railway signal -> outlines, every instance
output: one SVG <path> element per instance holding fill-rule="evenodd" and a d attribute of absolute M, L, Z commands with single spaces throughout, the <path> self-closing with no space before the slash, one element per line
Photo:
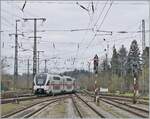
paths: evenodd
<path fill-rule="evenodd" d="M 97 55 L 97 53 L 94 58 L 94 73 L 97 74 L 98 72 L 98 65 L 99 59 Z"/>

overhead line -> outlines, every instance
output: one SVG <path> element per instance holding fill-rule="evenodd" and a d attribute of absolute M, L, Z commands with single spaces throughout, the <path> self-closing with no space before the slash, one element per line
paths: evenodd
<path fill-rule="evenodd" d="M 109 0 L 107 0 L 101 12 L 100 13 L 100 14 L 96 22 L 93 27 L 93 31 L 95 27 L 101 16 L 108 1 Z M 90 20 L 89 25 L 88 23 L 88 28 L 90 26 L 90 22 L 94 21 L 92 20 L 94 19 Z M 92 42 L 94 38 L 95 40 L 96 35 L 96 33 L 92 39 Z M 84 38 L 80 43 L 84 42 L 82 41 L 86 39 Z M 95 13 L 94 11 L 93 15 L 94 17 L 94 13 Z M 87 34 L 87 30 L 86 33 L 84 34 Z M 90 45 L 86 46 L 89 47 L 89 46 Z M 97 1 L 97 3 L 98 3 L 98 2 Z M 96 7 L 97 7 L 97 6 L 96 5 Z M 92 18 L 93 18 L 93 17 L 92 16 Z M 89 44 L 90 44 L 90 43 L 89 42 Z"/>
<path fill-rule="evenodd" d="M 105 4 L 102 9 L 102 11 L 101 11 L 95 24 L 94 23 L 94 27 L 95 27 L 99 20 L 107 4 L 108 0 L 107 0 Z"/>
<path fill-rule="evenodd" d="M 98 29 L 100 29 L 106 17 L 107 16 L 110 9 L 113 3 L 113 1 L 112 1 L 104 17 Z"/>
<path fill-rule="evenodd" d="M 102 21 L 98 29 L 100 29 L 100 28 L 102 25 L 110 9 L 112 5 L 111 3 Z M 94 40 L 97 34 L 95 32 L 95 34 L 91 40 L 86 48 L 87 50 L 91 44 Z M 113 2 L 114 1 L 110 2 L 113 3 Z M 85 52 L 86 52 L 86 51 L 85 50 Z"/>

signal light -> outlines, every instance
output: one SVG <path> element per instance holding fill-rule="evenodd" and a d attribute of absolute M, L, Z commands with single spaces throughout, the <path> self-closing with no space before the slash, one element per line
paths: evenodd
<path fill-rule="evenodd" d="M 97 53 L 94 58 L 94 71 L 96 75 L 98 72 L 98 65 L 99 59 L 97 55 Z"/>

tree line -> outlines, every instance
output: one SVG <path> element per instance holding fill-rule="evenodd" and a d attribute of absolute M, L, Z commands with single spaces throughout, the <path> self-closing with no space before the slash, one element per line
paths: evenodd
<path fill-rule="evenodd" d="M 148 84 L 147 86 L 149 79 L 148 80 L 149 72 L 148 74 L 149 58 L 149 47 L 146 47 L 142 53 L 140 52 L 139 47 L 136 40 L 133 40 L 130 46 L 130 48 L 128 52 L 124 45 L 121 46 L 118 51 L 116 49 L 114 45 L 113 48 L 113 53 L 111 58 L 109 62 L 106 56 L 100 65 L 99 68 L 98 78 L 99 82 L 99 86 L 106 88 L 107 86 L 113 92 L 117 90 L 122 91 L 132 91 L 133 87 L 133 70 L 135 70 L 135 68 L 133 66 L 135 63 L 137 67 L 136 68 L 137 72 L 140 91 L 142 91 L 144 87 L 147 93 L 148 93 Z M 145 88 L 144 86 L 145 86 L 147 87 Z"/>

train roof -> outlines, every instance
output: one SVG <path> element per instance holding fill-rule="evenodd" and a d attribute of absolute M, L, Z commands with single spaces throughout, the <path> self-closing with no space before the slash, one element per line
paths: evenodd
<path fill-rule="evenodd" d="M 52 73 L 39 73 L 35 75 L 48 75 L 61 77 L 66 78 L 72 78 L 70 79 L 75 80 L 75 78 L 69 76 L 63 75 Z"/>
<path fill-rule="evenodd" d="M 75 80 L 75 78 L 68 76 L 63 76 L 63 78 L 72 78 L 70 79 Z"/>
<path fill-rule="evenodd" d="M 46 73 L 39 73 L 35 75 L 46 75 L 57 76 L 62 77 L 58 74 Z"/>

